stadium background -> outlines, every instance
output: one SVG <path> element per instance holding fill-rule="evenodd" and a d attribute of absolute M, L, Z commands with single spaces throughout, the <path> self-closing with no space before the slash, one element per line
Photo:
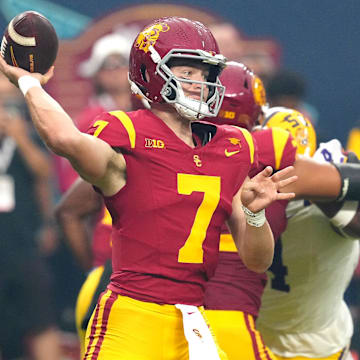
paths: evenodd
<path fill-rule="evenodd" d="M 321 129 L 329 137 L 338 137 L 342 142 L 346 141 L 348 132 L 360 118 L 358 103 L 360 68 L 360 30 L 358 19 L 360 12 L 360 2 L 356 0 L 347 0 L 343 2 L 335 0 L 319 0 L 315 2 L 307 0 L 288 1 L 238 0 L 223 1 L 209 0 L 193 0 L 169 1 L 165 3 L 182 4 L 198 7 L 215 14 L 234 24 L 248 36 L 261 37 L 270 37 L 276 40 L 282 48 L 282 66 L 298 72 L 304 76 L 308 84 L 308 101 L 318 109 Z M 4 28 L 9 20 L 19 12 L 30 9 L 40 11 L 53 22 L 61 38 L 66 39 L 78 36 L 87 26 L 94 19 L 108 15 L 113 10 L 131 5 L 148 4 L 153 2 L 133 0 L 107 0 L 100 3 L 96 0 L 81 1 L 53 0 L 34 0 L 30 3 L 26 0 L 0 0 L 0 28 Z"/>

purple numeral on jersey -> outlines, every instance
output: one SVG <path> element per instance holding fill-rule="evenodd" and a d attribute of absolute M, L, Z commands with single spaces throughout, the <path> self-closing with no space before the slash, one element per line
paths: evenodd
<path fill-rule="evenodd" d="M 276 242 L 275 247 L 273 263 L 269 269 L 274 275 L 273 279 L 271 281 L 271 287 L 274 289 L 285 292 L 289 292 L 290 291 L 290 287 L 287 283 L 286 285 L 285 276 L 288 275 L 288 269 L 287 267 L 283 265 L 282 252 L 282 245 L 281 238 L 279 238 Z"/>

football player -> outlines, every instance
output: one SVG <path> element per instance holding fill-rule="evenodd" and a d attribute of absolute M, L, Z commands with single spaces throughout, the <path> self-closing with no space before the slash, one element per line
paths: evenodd
<path fill-rule="evenodd" d="M 81 353 L 84 354 L 85 335 L 88 322 L 95 307 L 98 298 L 101 292 L 105 290 L 110 278 L 112 272 L 111 259 L 111 244 L 112 222 L 110 214 L 104 205 L 104 202 L 100 194 L 94 190 L 91 184 L 80 178 L 78 178 L 63 195 L 60 200 L 55 209 L 56 219 L 76 259 L 84 271 L 88 273 L 85 281 L 81 287 L 77 298 L 75 310 L 75 320 L 77 332 L 79 338 Z"/>
<path fill-rule="evenodd" d="M 261 302 L 261 297 L 267 281 L 267 275 L 254 272 L 248 269 L 236 255 L 236 249 L 228 231 L 224 228 L 221 236 L 219 262 L 214 277 L 208 282 L 205 297 L 206 314 L 221 346 L 230 359 L 275 359 L 274 355 L 264 342 L 255 325 Z M 316 135 L 310 123 L 298 112 L 290 110 L 279 112 L 275 110 L 269 113 L 268 119 L 271 123 L 276 120 L 274 116 L 280 119 L 288 126 L 295 130 L 290 132 L 275 126 L 254 131 L 253 136 L 258 143 L 259 157 L 259 169 L 251 173 L 253 174 L 270 164 L 276 170 L 292 164 L 299 177 L 293 188 L 298 197 L 328 198 L 332 199 L 341 193 L 341 184 L 339 172 L 333 165 L 320 163 L 297 154 L 295 152 L 312 155 L 316 147 Z M 264 89 L 260 80 L 252 71 L 242 64 L 230 61 L 220 77 L 226 88 L 224 101 L 218 118 L 208 120 L 216 123 L 229 124 L 244 127 L 251 130 L 258 121 L 263 121 L 262 117 L 266 108 L 266 97 Z M 285 211 L 288 201 L 279 201 L 270 205 L 266 210 L 266 215 L 276 240 L 286 228 L 287 220 Z M 314 174 L 305 169 L 320 172 Z M 313 187 L 309 186 L 307 182 L 312 183 Z"/>
<path fill-rule="evenodd" d="M 63 109 L 41 86 L 51 78 L 53 69 L 44 75 L 31 73 L 9 65 L 0 57 L 0 70 L 23 92 L 34 123 L 41 137 L 52 151 L 69 159 L 76 171 L 102 194 L 113 219 L 112 248 L 113 275 L 107 289 L 100 297 L 87 329 L 85 359 L 215 359 L 226 358 L 225 354 L 219 351 L 202 314 L 202 308 L 205 283 L 213 274 L 217 260 L 221 226 L 227 222 L 244 263 L 253 271 L 264 272 L 271 263 L 273 255 L 273 237 L 263 209 L 273 201 L 292 198 L 294 193 L 280 193 L 281 188 L 296 180 L 296 176 L 287 178 L 290 167 L 271 176 L 272 170 L 269 166 L 250 180 L 247 175 L 257 162 L 256 146 L 248 130 L 230 126 L 218 126 L 197 121 L 205 116 L 216 116 L 221 104 L 223 88 L 218 78 L 225 64 L 225 59 L 218 51 L 217 43 L 209 30 L 201 23 L 183 18 L 169 17 L 156 20 L 144 28 L 135 39 L 130 56 L 129 74 L 132 90 L 151 103 L 151 108 L 128 113 L 117 111 L 102 114 L 96 118 L 86 134 L 79 132 Z"/>
<path fill-rule="evenodd" d="M 353 330 L 353 320 L 349 309 L 344 300 L 344 294 L 359 260 L 359 240 L 360 234 L 358 221 L 359 201 L 348 201 L 329 204 L 322 203 L 314 204 L 301 200 L 290 202 L 287 208 L 288 226 L 276 243 L 274 262 L 268 272 L 269 279 L 262 298 L 262 305 L 257 323 L 265 342 L 273 351 L 279 359 L 305 360 L 310 359 L 352 359 L 349 349 Z M 345 154 L 339 141 L 335 139 L 320 145 L 313 157 L 319 161 L 340 164 L 355 160 L 358 161 L 354 154 Z M 294 129 L 289 127 L 284 119 L 288 116 L 292 117 L 291 110 L 278 108 L 268 115 L 267 126 L 280 126 L 294 133 Z M 309 127 L 303 127 L 294 134 L 299 142 L 298 150 L 302 149 L 312 136 L 310 133 L 306 134 Z"/>

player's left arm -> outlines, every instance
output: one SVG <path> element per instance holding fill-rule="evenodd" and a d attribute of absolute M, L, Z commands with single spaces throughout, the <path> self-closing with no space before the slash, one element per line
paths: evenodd
<path fill-rule="evenodd" d="M 238 193 L 234 196 L 232 205 L 233 209 L 232 214 L 228 220 L 228 225 L 236 245 L 239 254 L 245 265 L 251 270 L 260 273 L 266 271 L 271 264 L 273 259 L 274 249 L 274 238 L 270 227 L 266 219 L 264 209 L 274 201 L 279 200 L 287 200 L 294 197 L 294 193 L 279 193 L 278 190 L 290 183 L 296 181 L 296 176 L 290 177 L 287 174 L 292 171 L 292 167 L 286 168 L 272 175 L 272 168 L 267 166 L 264 170 L 252 178 L 245 181 Z"/>
<path fill-rule="evenodd" d="M 100 212 L 103 206 L 103 202 L 99 193 L 95 192 L 91 184 L 86 182 L 79 177 L 61 198 L 55 208 L 55 214 L 57 222 L 60 226 L 65 240 L 74 256 L 85 272 L 91 269 L 93 257 L 91 251 L 91 241 L 88 226 L 88 220 Z M 93 229 L 90 230 L 92 234 Z"/>
<path fill-rule="evenodd" d="M 335 230 L 348 237 L 359 238 L 360 236 L 360 206 L 359 201 L 354 200 L 352 201 L 346 201 L 338 201 L 326 203 L 327 202 L 316 202 L 316 204 L 321 210 L 329 219 Z M 348 152 L 346 158 L 347 159 L 346 164 L 359 164 L 359 160 L 355 153 Z"/>
<path fill-rule="evenodd" d="M 360 236 L 360 206 L 359 201 L 343 201 L 341 202 L 332 202 L 328 203 L 320 202 L 316 202 L 316 204 L 321 210 L 329 219 L 335 230 L 343 235 L 354 238 L 358 239 Z"/>
<path fill-rule="evenodd" d="M 321 163 L 313 159 L 304 156 L 298 155 L 294 164 L 294 168 L 292 175 L 298 175 L 298 181 L 283 188 L 279 191 L 294 192 L 297 199 L 305 199 L 323 201 L 329 201 L 356 200 L 360 199 L 360 164 L 345 164 L 337 165 L 329 163 Z"/>

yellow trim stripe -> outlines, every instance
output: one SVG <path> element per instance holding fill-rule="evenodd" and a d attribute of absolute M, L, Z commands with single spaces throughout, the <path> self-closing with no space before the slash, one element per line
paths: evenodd
<path fill-rule="evenodd" d="M 258 348 L 258 354 L 261 360 L 269 360 L 273 359 L 272 353 L 270 353 L 270 350 L 266 348 L 259 332 L 259 331 L 256 330 L 255 323 L 253 316 L 244 313 L 244 317 L 246 316 L 249 322 L 250 328 L 251 331 L 255 339 L 257 350 Z"/>
<path fill-rule="evenodd" d="M 131 148 L 135 148 L 136 136 L 136 134 L 134 126 L 131 119 L 130 118 L 125 112 L 121 111 L 111 111 L 110 114 L 118 118 L 119 119 L 126 130 L 128 134 L 131 147 Z"/>
<path fill-rule="evenodd" d="M 254 149 L 255 151 L 254 145 L 253 138 L 249 131 L 243 128 L 240 128 L 239 126 L 239 128 L 242 132 L 248 144 L 250 152 L 250 155 L 251 165 L 254 161 Z"/>
<path fill-rule="evenodd" d="M 226 252 L 237 252 L 237 249 L 232 237 L 231 234 L 221 234 L 220 239 L 219 247 L 219 251 Z"/>
<path fill-rule="evenodd" d="M 285 147 L 290 135 L 287 131 L 280 128 L 274 128 L 276 127 L 272 128 L 272 134 L 274 151 L 275 157 L 275 170 L 279 170 L 280 168 L 282 158 Z"/>
<path fill-rule="evenodd" d="M 108 291 L 102 296 L 99 304 L 97 305 L 100 309 L 99 313 L 97 317 L 98 318 L 93 318 L 93 321 L 96 321 L 95 326 L 96 329 L 94 334 L 91 334 L 91 337 L 95 338 L 96 340 L 95 342 L 91 344 L 91 348 L 90 351 L 86 354 L 88 359 L 91 359 L 97 347 L 98 342 L 101 340 L 100 333 L 102 329 L 102 324 L 105 307 L 105 305 L 112 292 L 110 290 L 106 290 Z M 94 326 L 92 323 L 91 327 L 93 327 Z"/>
<path fill-rule="evenodd" d="M 16 60 L 14 53 L 13 47 L 14 46 L 10 45 L 10 50 L 11 58 L 13 65 L 13 66 L 18 67 L 19 67 Z"/>
<path fill-rule="evenodd" d="M 111 227 L 112 223 L 112 218 L 107 208 L 105 206 L 104 213 L 101 223 L 105 225 L 110 225 Z"/>

